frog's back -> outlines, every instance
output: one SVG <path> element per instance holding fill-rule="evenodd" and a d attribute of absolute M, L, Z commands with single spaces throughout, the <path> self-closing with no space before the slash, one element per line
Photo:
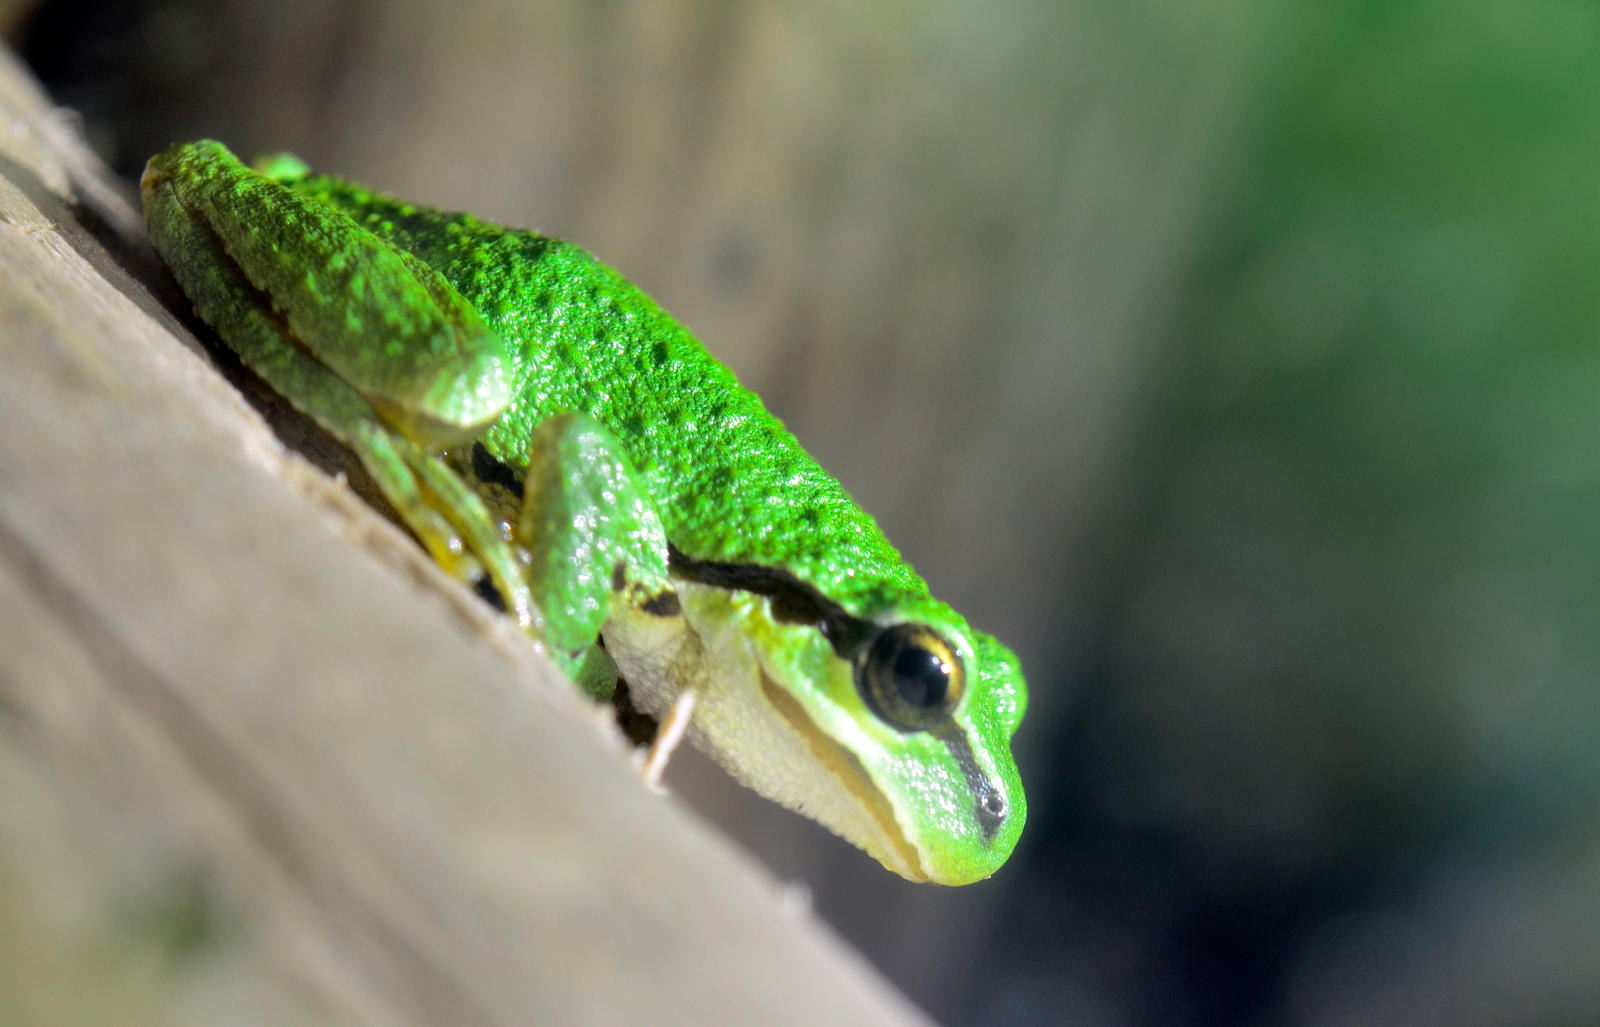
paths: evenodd
<path fill-rule="evenodd" d="M 860 616 L 903 599 L 926 597 L 926 587 L 888 542 L 876 525 L 747 389 L 684 328 L 638 288 L 576 244 L 400 202 L 340 180 L 318 176 L 299 181 L 295 187 L 343 208 L 363 226 L 409 250 L 442 273 L 505 339 L 513 359 L 514 398 L 507 412 L 482 440 L 493 456 L 520 470 L 526 465 L 527 442 L 537 424 L 552 413 L 581 410 L 607 426 L 623 444 L 654 494 L 669 537 L 681 552 L 699 561 L 784 568 Z"/>

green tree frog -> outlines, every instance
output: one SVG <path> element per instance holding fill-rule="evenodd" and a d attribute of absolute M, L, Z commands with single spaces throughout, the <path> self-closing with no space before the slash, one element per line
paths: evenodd
<path fill-rule="evenodd" d="M 1014 654 L 936 599 L 872 521 L 725 366 L 640 290 L 575 244 L 399 201 L 310 169 L 286 154 L 246 167 L 218 142 L 176 145 L 150 159 L 141 184 L 150 238 L 199 315 L 259 378 L 353 451 L 404 523 L 441 564 L 468 581 L 486 577 L 508 609 L 575 681 L 603 697 L 621 675 L 637 708 L 686 730 L 690 740 L 755 791 L 819 821 L 907 879 L 956 885 L 989 877 L 1010 855 L 1025 820 L 1025 801 L 1009 746 L 1027 697 Z"/>

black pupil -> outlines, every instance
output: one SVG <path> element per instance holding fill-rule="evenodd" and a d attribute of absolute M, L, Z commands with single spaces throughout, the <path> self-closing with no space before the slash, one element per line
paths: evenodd
<path fill-rule="evenodd" d="M 943 661 L 931 651 L 920 646 L 908 646 L 896 653 L 892 668 L 892 680 L 900 699 L 911 707 L 919 709 L 937 709 L 945 702 L 950 682 L 948 670 Z"/>

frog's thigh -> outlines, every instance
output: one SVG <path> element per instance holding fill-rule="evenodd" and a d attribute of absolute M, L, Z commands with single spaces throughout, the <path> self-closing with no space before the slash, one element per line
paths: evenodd
<path fill-rule="evenodd" d="M 516 536 L 531 556 L 526 576 L 536 604 L 545 614 L 547 640 L 559 659 L 571 664 L 584 661 L 615 603 L 647 611 L 653 604 L 677 606 L 668 580 L 667 543 L 661 521 L 623 449 L 609 431 L 588 416 L 566 412 L 546 419 L 532 434 L 525 483 L 525 500 Z"/>
<path fill-rule="evenodd" d="M 462 578 L 476 570 L 470 554 L 478 556 L 518 617 L 527 620 L 527 595 L 512 555 L 479 498 L 430 453 L 386 426 L 366 399 L 333 372 L 294 344 L 280 319 L 272 314 L 222 251 L 213 233 L 186 213 L 167 185 L 154 193 L 149 223 L 152 238 L 200 315 L 254 373 L 316 423 L 355 452 L 387 500 L 439 563 Z"/>

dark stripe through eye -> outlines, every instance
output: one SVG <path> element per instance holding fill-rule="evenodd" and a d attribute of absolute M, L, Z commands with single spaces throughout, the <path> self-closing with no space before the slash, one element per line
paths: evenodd
<path fill-rule="evenodd" d="M 672 571 L 682 577 L 708 585 L 749 592 L 770 598 L 772 615 L 782 623 L 815 625 L 841 659 L 851 660 L 857 651 L 871 639 L 878 629 L 870 622 L 854 617 L 823 596 L 813 587 L 788 572 L 756 565 L 718 563 L 692 559 L 669 544 L 669 564 Z"/>

